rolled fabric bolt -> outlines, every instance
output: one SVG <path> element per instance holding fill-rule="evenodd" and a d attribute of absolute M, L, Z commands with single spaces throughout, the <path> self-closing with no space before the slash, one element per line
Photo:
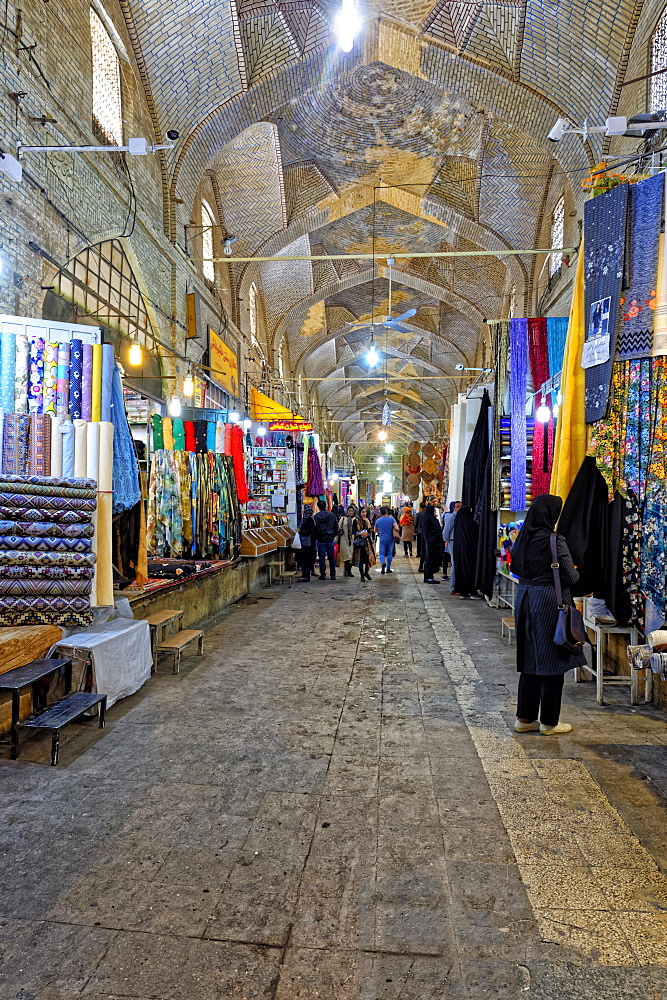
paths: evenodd
<path fill-rule="evenodd" d="M 102 375 L 101 398 L 101 407 L 100 416 L 101 422 L 111 422 L 111 414 L 112 380 L 115 366 L 114 351 L 112 344 L 102 344 Z"/>
<path fill-rule="evenodd" d="M 99 468 L 97 518 L 97 553 L 95 587 L 97 604 L 101 606 L 110 606 L 114 605 L 113 590 L 112 540 L 112 510 L 113 426 L 112 422 L 100 422 Z"/>
<path fill-rule="evenodd" d="M 69 384 L 69 413 L 73 419 L 81 419 L 82 415 L 82 389 L 83 367 L 83 345 L 81 339 L 73 338 L 71 342 L 70 351 Z"/>
<path fill-rule="evenodd" d="M 56 412 L 58 416 L 63 417 L 68 416 L 69 410 L 69 374 L 70 344 L 67 342 L 59 344 L 58 351 L 57 383 L 56 388 Z"/>
<path fill-rule="evenodd" d="M 58 344 L 46 340 L 44 351 L 43 392 L 43 412 L 48 413 L 55 414 L 56 410 L 57 364 Z"/>
<path fill-rule="evenodd" d="M 92 375 L 91 398 L 91 419 L 95 422 L 99 422 L 101 418 L 102 376 L 102 371 L 103 349 L 101 344 L 94 344 L 92 354 Z"/>
<path fill-rule="evenodd" d="M 74 474 L 75 478 L 85 478 L 87 466 L 87 423 L 82 419 L 77 419 L 73 421 L 74 427 Z"/>
<path fill-rule="evenodd" d="M 14 333 L 3 330 L 0 334 L 0 408 L 6 413 L 11 413 L 15 411 L 15 380 L 16 346 Z"/>
<path fill-rule="evenodd" d="M 63 474 L 62 470 L 63 466 L 63 439 L 61 429 L 63 419 L 51 413 L 51 476 L 60 478 Z"/>
<path fill-rule="evenodd" d="M 15 381 L 14 393 L 15 397 L 14 408 L 17 413 L 28 413 L 29 365 L 30 350 L 29 337 L 24 333 L 18 333 L 16 336 Z"/>
<path fill-rule="evenodd" d="M 74 478 L 74 427 L 70 418 L 63 418 L 60 428 L 62 440 L 62 476 L 65 478 Z"/>
<path fill-rule="evenodd" d="M 91 344 L 85 343 L 82 346 L 82 388 L 81 411 L 81 418 L 89 422 L 92 418 L 92 379 L 93 349 Z"/>
<path fill-rule="evenodd" d="M 97 481 L 99 476 L 99 437 L 100 425 L 96 422 L 87 423 L 86 448 L 87 459 L 86 466 L 86 478 Z M 94 527 L 93 546 L 93 551 L 97 552 L 97 509 L 92 518 L 92 522 Z M 96 580 L 94 579 L 91 595 L 91 605 L 97 605 Z"/>
<path fill-rule="evenodd" d="M 29 398 L 28 407 L 30 413 L 41 414 L 43 410 L 44 372 L 44 353 L 45 343 L 44 338 L 32 336 L 30 340 Z"/>

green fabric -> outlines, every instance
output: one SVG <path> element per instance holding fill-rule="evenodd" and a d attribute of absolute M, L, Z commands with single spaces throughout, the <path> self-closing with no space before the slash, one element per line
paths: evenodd
<path fill-rule="evenodd" d="M 163 427 L 162 425 L 163 419 L 161 415 L 155 414 L 151 418 L 153 433 L 153 450 L 156 451 L 164 448 Z"/>
<path fill-rule="evenodd" d="M 185 451 L 185 437 L 184 424 L 182 419 L 178 418 L 173 420 L 173 428 L 174 450 Z"/>

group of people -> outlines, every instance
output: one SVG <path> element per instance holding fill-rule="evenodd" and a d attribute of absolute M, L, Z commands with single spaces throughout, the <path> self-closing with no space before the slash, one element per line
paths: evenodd
<path fill-rule="evenodd" d="M 452 502 L 442 516 L 435 498 L 422 502 L 415 519 L 415 531 L 417 539 L 417 553 L 420 558 L 419 571 L 424 573 L 424 583 L 438 584 L 449 580 L 451 593 L 464 599 L 477 597 L 475 582 L 479 527 L 473 516 L 472 509 L 458 501 Z M 436 579 L 435 574 L 442 570 L 442 580 Z"/>
<path fill-rule="evenodd" d="M 405 557 L 413 555 L 414 515 L 411 505 L 400 511 L 384 506 L 377 509 L 350 504 L 346 511 L 339 504 L 329 511 L 324 499 L 317 502 L 318 512 L 314 514 L 312 505 L 305 505 L 298 533 L 300 547 L 298 553 L 301 575 L 297 582 L 309 582 L 315 571 L 316 561 L 319 565 L 319 580 L 326 580 L 327 562 L 331 581 L 336 579 L 336 563 L 342 563 L 345 577 L 353 577 L 353 567 L 358 567 L 360 582 L 371 581 L 369 567 L 380 561 L 382 575 L 393 573 L 392 566 L 396 543 L 402 541 Z"/>

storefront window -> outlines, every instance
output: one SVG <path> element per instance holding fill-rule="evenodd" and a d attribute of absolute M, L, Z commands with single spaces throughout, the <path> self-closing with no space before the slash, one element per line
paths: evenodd
<path fill-rule="evenodd" d="M 92 49 L 92 84 L 93 128 L 112 144 L 123 145 L 123 137 L 120 68 L 118 55 L 112 39 L 98 14 L 91 7 L 89 12 Z"/>
<path fill-rule="evenodd" d="M 204 201 L 202 201 L 201 214 L 202 236 L 202 257 L 204 258 L 202 270 L 205 278 L 212 282 L 215 282 L 215 266 L 211 258 L 214 256 L 214 241 L 213 236 L 215 224 L 215 217 L 209 205 Z"/>
<path fill-rule="evenodd" d="M 650 70 L 653 74 L 657 71 L 667 69 L 667 9 L 659 21 L 651 40 L 651 61 Z M 650 78 L 649 99 L 649 111 L 663 110 L 667 108 L 667 73 L 661 73 Z"/>
<path fill-rule="evenodd" d="M 552 214 L 551 233 L 551 238 L 550 243 L 551 247 L 562 247 L 564 238 L 564 224 L 565 206 L 564 197 L 561 197 L 557 203 Z M 550 254 L 549 273 L 552 277 L 559 269 L 561 265 L 563 257 L 563 253 L 554 253 Z"/>

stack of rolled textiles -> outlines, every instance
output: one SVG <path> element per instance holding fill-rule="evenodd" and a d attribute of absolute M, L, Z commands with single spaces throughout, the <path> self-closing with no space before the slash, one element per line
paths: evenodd
<path fill-rule="evenodd" d="M 96 480 L 10 475 L 0 477 L 0 625 L 53 624 L 63 626 L 89 625 L 92 621 L 90 602 L 95 566 L 93 518 L 97 503 L 97 485 Z"/>

